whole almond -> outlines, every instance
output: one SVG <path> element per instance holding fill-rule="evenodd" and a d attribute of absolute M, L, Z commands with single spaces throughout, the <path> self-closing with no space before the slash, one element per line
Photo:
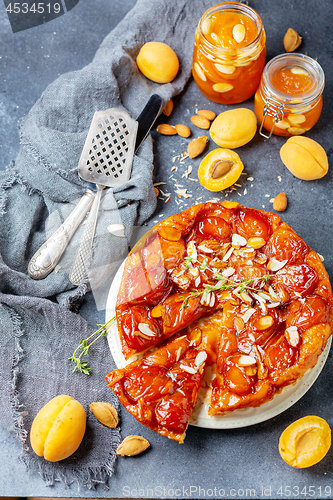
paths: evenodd
<path fill-rule="evenodd" d="M 157 132 L 163 135 L 173 135 L 177 134 L 175 127 L 172 126 L 168 124 L 159 124 L 157 127 Z"/>
<path fill-rule="evenodd" d="M 273 209 L 276 211 L 282 212 L 283 211 L 287 208 L 287 197 L 285 193 L 284 192 L 280 192 L 275 198 L 273 204 Z"/>
<path fill-rule="evenodd" d="M 200 137 L 192 140 L 188 145 L 187 149 L 187 153 L 190 158 L 194 158 L 200 155 L 204 150 L 205 149 L 208 142 L 208 137 L 204 135 Z"/>
<path fill-rule="evenodd" d="M 212 111 L 208 110 L 199 110 L 197 113 L 197 115 L 202 116 L 206 118 L 211 121 L 215 119 L 216 115 L 216 113 Z"/>
<path fill-rule="evenodd" d="M 210 121 L 205 117 L 199 115 L 195 115 L 191 117 L 191 119 L 192 123 L 197 127 L 203 129 L 209 129 L 210 127 Z"/>
<path fill-rule="evenodd" d="M 116 451 L 116 455 L 127 456 L 134 456 L 139 454 L 146 450 L 150 445 L 150 444 L 146 439 L 141 436 L 135 435 L 131 435 L 126 437 L 118 447 Z"/>
<path fill-rule="evenodd" d="M 180 124 L 174 125 L 178 135 L 185 138 L 189 137 L 191 134 L 191 130 L 186 125 Z"/>
<path fill-rule="evenodd" d="M 115 428 L 118 424 L 118 415 L 117 411 L 114 406 L 107 402 L 94 402 L 89 405 L 90 410 L 100 423 L 106 426 L 111 428 Z"/>
<path fill-rule="evenodd" d="M 173 110 L 174 104 L 172 99 L 170 99 L 166 104 L 163 110 L 163 114 L 167 116 L 170 116 Z"/>

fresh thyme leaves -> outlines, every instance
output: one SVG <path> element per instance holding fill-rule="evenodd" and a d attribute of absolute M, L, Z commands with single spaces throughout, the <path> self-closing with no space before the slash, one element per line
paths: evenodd
<path fill-rule="evenodd" d="M 88 356 L 90 347 L 101 337 L 106 336 L 109 328 L 113 325 L 116 320 L 115 316 L 106 323 L 102 325 L 98 324 L 99 327 L 101 327 L 86 339 L 81 339 L 79 344 L 70 358 L 67 358 L 76 364 L 72 372 L 74 373 L 77 370 L 84 374 L 89 375 L 91 370 L 87 362 L 81 359 L 83 355 Z M 77 357 L 77 351 L 81 350 L 80 354 Z"/>
<path fill-rule="evenodd" d="M 187 306 L 188 302 L 190 298 L 195 298 L 203 294 L 201 293 L 204 293 L 196 289 L 195 289 L 190 292 L 189 292 L 187 296 L 183 297 L 181 297 L 182 299 L 182 305 L 180 309 L 180 311 L 183 311 Z"/>
<path fill-rule="evenodd" d="M 268 274 L 260 278 L 253 278 L 245 277 L 238 281 L 234 281 L 224 276 L 223 273 L 215 269 L 211 269 L 208 265 L 208 259 L 206 258 L 201 262 L 191 257 L 185 257 L 187 263 L 185 271 L 189 269 L 190 264 L 195 263 L 200 263 L 199 270 L 204 271 L 208 270 L 213 274 L 214 278 L 218 280 L 216 284 L 213 285 L 209 284 L 203 284 L 203 290 L 194 289 L 185 296 L 181 297 L 182 303 L 180 311 L 183 311 L 188 305 L 189 298 L 196 298 L 201 296 L 205 293 L 213 292 L 218 290 L 221 291 L 236 289 L 239 294 L 246 290 L 259 291 L 252 286 L 255 282 L 259 284 L 260 281 L 266 283 L 274 275 Z"/>

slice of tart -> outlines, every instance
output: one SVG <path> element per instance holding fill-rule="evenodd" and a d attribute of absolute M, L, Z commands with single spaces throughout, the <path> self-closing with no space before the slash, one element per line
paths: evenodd
<path fill-rule="evenodd" d="M 182 443 L 184 439 L 189 420 L 196 402 L 207 358 L 206 352 L 195 348 L 195 342 L 185 335 L 176 339 L 141 359 L 128 364 L 125 368 L 113 370 L 105 377 L 109 386 L 122 404 L 139 422 L 158 433 L 176 441 Z"/>

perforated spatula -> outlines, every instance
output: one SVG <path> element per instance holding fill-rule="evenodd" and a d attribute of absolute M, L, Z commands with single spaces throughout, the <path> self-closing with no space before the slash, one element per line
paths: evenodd
<path fill-rule="evenodd" d="M 132 119 L 126 111 L 114 108 L 101 112 L 96 112 L 89 130 L 79 163 L 78 170 L 81 178 L 91 183 L 96 183 L 97 191 L 70 273 L 70 281 L 76 285 L 80 283 L 84 274 L 93 243 L 101 195 L 104 187 L 116 187 L 121 185 L 130 178 L 134 153 L 148 133 L 157 116 L 156 107 L 160 112 L 162 105 L 162 100 L 159 96 L 154 95 L 141 113 L 137 120 Z M 139 132 L 137 136 L 138 126 L 139 124 Z"/>
<path fill-rule="evenodd" d="M 43 279 L 53 270 L 59 261 L 73 235 L 79 226 L 89 210 L 95 197 L 95 193 L 88 189 L 78 204 L 73 211 L 62 224 L 35 253 L 31 259 L 28 266 L 28 272 L 31 278 L 38 280 Z M 135 146 L 135 152 L 146 137 L 163 108 L 163 101 L 159 95 L 153 94 L 136 120 L 138 124 Z M 119 170 L 116 178 L 119 183 L 123 182 L 121 178 L 120 168 L 116 164 L 115 168 Z M 110 144 L 110 141 L 105 141 L 102 147 L 102 152 L 104 156 L 103 148 L 105 148 L 106 143 Z M 98 147 L 96 143 L 96 158 L 101 159 L 98 153 Z M 121 140 L 120 135 L 116 136 Z M 99 129 L 100 132 L 108 137 Z M 112 137 L 113 142 L 116 139 Z M 111 124 L 107 124 L 107 128 Z M 101 186 L 100 191 L 103 191 Z"/>

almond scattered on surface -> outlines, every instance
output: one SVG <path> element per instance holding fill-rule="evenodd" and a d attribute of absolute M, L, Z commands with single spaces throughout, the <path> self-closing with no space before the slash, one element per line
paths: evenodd
<path fill-rule="evenodd" d="M 276 211 L 282 212 L 283 211 L 287 208 L 287 197 L 285 193 L 284 192 L 280 192 L 275 198 L 273 204 L 273 209 Z"/>
<path fill-rule="evenodd" d="M 176 124 L 175 127 L 177 134 L 181 136 L 182 137 L 186 138 L 190 136 L 191 134 L 191 130 L 186 125 L 180 124 Z"/>
<path fill-rule="evenodd" d="M 163 135 L 176 135 L 177 133 L 176 128 L 168 124 L 159 124 L 157 127 L 157 132 Z"/>
<path fill-rule="evenodd" d="M 171 98 L 166 104 L 163 110 L 163 114 L 167 116 L 170 116 L 173 110 L 174 106 L 173 100 Z"/>
<path fill-rule="evenodd" d="M 204 135 L 200 137 L 192 140 L 188 145 L 187 150 L 187 154 L 188 154 L 190 158 L 194 158 L 200 155 L 204 150 L 205 149 L 208 142 L 208 137 Z"/>
<path fill-rule="evenodd" d="M 135 435 L 131 435 L 126 437 L 118 447 L 116 451 L 116 455 L 127 456 L 134 456 L 139 454 L 146 450 L 151 444 L 146 439 L 141 436 Z"/>
<path fill-rule="evenodd" d="M 206 117 L 198 115 L 195 115 L 191 117 L 191 122 L 197 127 L 203 129 L 209 129 L 210 127 L 210 122 Z"/>
<path fill-rule="evenodd" d="M 198 112 L 197 110 L 197 115 L 202 116 L 206 118 L 211 121 L 215 119 L 216 115 L 216 113 L 212 111 L 208 110 L 199 110 Z"/>
<path fill-rule="evenodd" d="M 90 410 L 100 423 L 108 427 L 112 428 L 116 428 L 119 420 L 117 411 L 113 405 L 107 402 L 94 402 L 89 405 Z"/>

